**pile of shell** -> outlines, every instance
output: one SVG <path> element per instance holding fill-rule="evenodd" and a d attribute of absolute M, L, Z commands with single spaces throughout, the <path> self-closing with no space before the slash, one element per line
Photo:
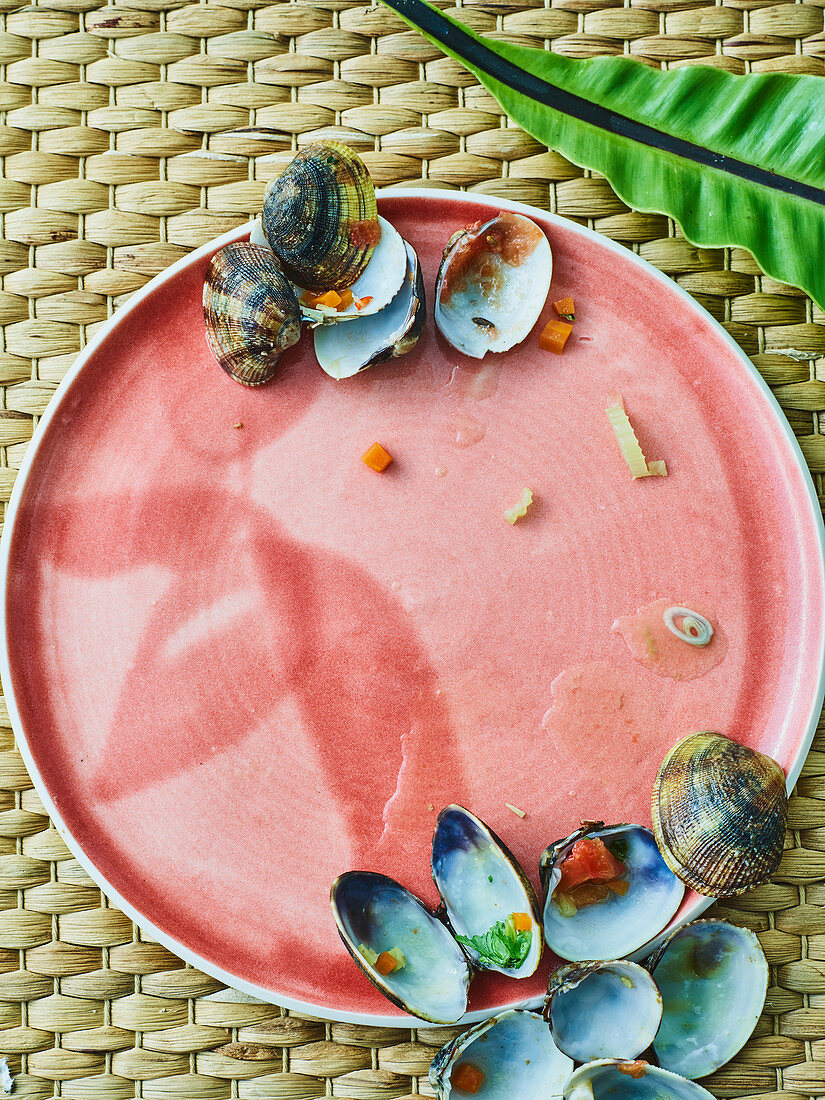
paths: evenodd
<path fill-rule="evenodd" d="M 643 969 L 626 956 L 642 957 L 679 908 L 686 885 L 704 884 L 706 895 L 732 896 L 768 880 L 779 862 L 787 817 L 785 775 L 774 760 L 714 733 L 701 732 L 684 739 L 672 749 L 661 766 L 653 791 L 654 832 L 637 825 L 591 822 L 546 849 L 539 864 L 544 903 L 541 909 L 526 874 L 499 838 L 473 814 L 457 805 L 440 813 L 432 843 L 432 874 L 443 904 L 435 914 L 395 880 L 369 872 L 347 872 L 332 885 L 332 908 L 341 938 L 358 966 L 388 998 L 422 1020 L 449 1024 L 464 1016 L 471 977 L 480 969 L 493 969 L 519 979 L 535 972 L 545 943 L 555 954 L 572 962 L 551 976 L 543 1017 L 524 1010 L 505 1012 L 472 1028 L 442 1049 L 432 1064 L 431 1080 L 440 1097 L 449 1097 L 458 1068 L 468 1063 L 479 1080 L 478 1095 L 493 1099 L 548 1094 L 571 1100 L 598 1100 L 628 1093 L 698 1100 L 709 1095 L 691 1080 L 709 1074 L 730 1059 L 748 1039 L 762 1009 L 767 986 L 767 966 L 754 934 L 721 921 L 699 921 L 675 931 Z M 582 837 L 595 841 L 622 860 L 622 888 L 589 905 L 564 907 L 558 893 L 565 861 Z M 377 954 L 389 942 L 400 952 L 405 964 L 384 974 L 376 965 Z M 650 1049 L 659 1067 L 634 1060 Z"/>
<path fill-rule="evenodd" d="M 333 140 L 307 146 L 266 189 L 262 214 L 248 240 L 228 245 L 213 255 L 205 280 L 203 300 L 207 339 L 215 359 L 235 380 L 252 387 L 272 379 L 282 353 L 299 341 L 303 322 L 313 327 L 315 354 L 322 369 L 333 378 L 345 379 L 374 364 L 406 354 L 416 345 L 426 319 L 425 293 L 417 254 L 388 221 L 378 215 L 374 188 L 364 163 L 352 149 Z M 485 223 L 458 231 L 447 245 L 436 284 L 435 322 L 451 345 L 471 356 L 506 350 L 525 338 L 537 320 L 549 289 L 553 258 L 546 237 L 535 223 L 521 215 L 504 213 Z"/>

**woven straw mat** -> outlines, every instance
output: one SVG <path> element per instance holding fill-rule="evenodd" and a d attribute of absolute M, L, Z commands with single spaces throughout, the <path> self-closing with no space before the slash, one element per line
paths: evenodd
<path fill-rule="evenodd" d="M 636 250 L 700 300 L 754 360 L 789 418 L 820 490 L 825 464 L 825 320 L 804 294 L 765 278 L 745 252 L 692 248 L 666 217 L 629 212 L 604 180 L 573 166 L 508 123 L 495 103 L 462 68 L 408 29 L 387 9 L 348 0 L 127 0 L 106 8 L 97 0 L 44 0 L 32 8 L 0 0 L 1 210 L 0 495 L 5 502 L 38 419 L 79 349 L 122 301 L 172 261 L 259 211 L 264 185 L 304 142 L 338 136 L 362 152 L 376 183 L 456 188 L 526 201 L 578 220 Z M 66 849 L 33 790 L 2 708 L 0 739 L 0 1054 L 7 1054 L 19 1097 L 264 1099 L 300 1100 L 329 1095 L 367 1100 L 432 1093 L 425 1074 L 436 1048 L 457 1029 L 409 1031 L 330 1024 L 241 999 L 146 938 L 104 898 Z M 754 1037 L 736 1059 L 707 1082 L 716 1096 L 786 1100 L 825 1091 L 825 737 L 815 743 L 793 798 L 787 850 L 773 882 L 716 911 L 757 931 L 771 967 L 771 989 Z M 702 63 L 731 70 L 822 74 L 825 45 L 821 0 L 791 4 L 766 0 L 593 0 L 467 0 L 454 13 L 474 28 L 578 57 L 624 53 L 658 67 Z"/>

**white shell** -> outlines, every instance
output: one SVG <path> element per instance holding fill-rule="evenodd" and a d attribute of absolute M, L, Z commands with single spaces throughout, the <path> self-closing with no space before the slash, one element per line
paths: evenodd
<path fill-rule="evenodd" d="M 400 289 L 390 303 L 377 313 L 368 313 L 366 308 L 362 314 L 344 325 L 320 324 L 314 330 L 315 354 L 322 369 L 333 378 L 342 379 L 350 377 L 376 362 L 406 353 L 413 347 L 423 326 L 425 306 L 423 286 L 417 256 L 412 246 L 404 242 L 407 254 L 407 269 L 405 279 Z"/>
<path fill-rule="evenodd" d="M 505 968 L 488 962 L 480 963 L 478 952 L 470 945 L 463 946 L 475 965 L 515 977 L 527 977 L 536 971 L 542 952 L 542 936 L 537 899 L 524 873 L 496 835 L 479 819 L 461 806 L 453 805 L 441 810 L 432 841 L 432 876 L 444 903 L 451 926 L 457 934 L 469 938 L 486 934 L 495 923 L 505 921 L 512 913 L 528 913 L 534 923 L 529 950 L 520 968 Z"/>
<path fill-rule="evenodd" d="M 464 1015 L 470 976 L 467 959 L 445 925 L 434 917 L 418 898 L 392 879 L 373 872 L 353 871 L 340 876 L 333 884 L 331 898 L 332 908 L 339 934 L 354 960 L 379 990 L 414 1016 L 435 1023 L 454 1023 Z M 397 946 L 407 960 L 404 967 L 388 975 L 381 975 L 364 957 L 359 948 L 361 944 L 378 954 Z"/>
<path fill-rule="evenodd" d="M 671 936 L 654 959 L 652 973 L 661 990 L 664 1008 L 661 1028 L 653 1046 L 661 1066 L 691 1078 L 704 1077 L 723 1065 L 739 1051 L 751 1034 L 764 1006 L 769 976 L 768 966 L 756 935 L 751 931 L 720 920 L 707 920 L 686 925 Z"/>
<path fill-rule="evenodd" d="M 714 1100 L 711 1094 L 701 1086 L 669 1071 L 645 1063 L 614 1060 L 599 1060 L 583 1065 L 572 1074 L 565 1085 L 563 1096 L 564 1100 Z"/>
<path fill-rule="evenodd" d="M 552 255 L 548 241 L 536 223 L 522 215 L 504 212 L 482 225 L 456 234 L 445 250 L 436 283 L 434 318 L 438 328 L 451 345 L 468 356 L 481 359 L 488 351 L 502 352 L 522 341 L 534 326 L 545 303 L 552 272 Z M 518 264 L 506 263 L 499 251 L 482 250 L 483 263 L 490 266 L 483 286 L 479 265 L 469 267 L 466 277 L 460 277 L 457 285 L 451 286 L 456 261 L 461 262 L 462 252 L 469 242 L 489 235 L 494 228 L 506 233 L 528 233 L 535 242 L 532 251 Z"/>
<path fill-rule="evenodd" d="M 451 1076 L 457 1065 L 468 1061 L 484 1073 L 484 1081 L 478 1095 L 486 1100 L 523 1100 L 559 1097 L 573 1066 L 572 1060 L 557 1049 L 547 1025 L 539 1014 L 517 1009 L 504 1012 L 478 1025 L 454 1039 L 439 1051 L 430 1068 L 430 1081 L 439 1100 L 447 1100 L 452 1094 L 457 1099 L 469 1095 L 459 1090 L 452 1091 Z"/>
<path fill-rule="evenodd" d="M 635 1059 L 652 1044 L 662 1018 L 662 999 L 655 983 L 648 972 L 636 963 L 623 960 L 568 965 L 552 974 L 545 1010 L 556 1045 L 577 1063 L 607 1058 Z"/>
<path fill-rule="evenodd" d="M 587 835 L 600 838 L 610 846 L 611 839 L 621 839 L 627 846 L 626 858 L 628 890 L 624 896 L 612 894 L 605 901 L 582 908 L 572 916 L 564 916 L 552 898 L 552 894 L 561 877 L 560 864 L 582 832 L 552 847 L 553 855 L 552 869 L 545 879 L 544 929 L 547 945 L 561 958 L 574 961 L 603 960 L 624 958 L 643 947 L 665 927 L 678 908 L 684 894 L 684 886 L 663 861 L 650 830 L 637 825 L 617 825 L 607 828 L 587 830 Z"/>

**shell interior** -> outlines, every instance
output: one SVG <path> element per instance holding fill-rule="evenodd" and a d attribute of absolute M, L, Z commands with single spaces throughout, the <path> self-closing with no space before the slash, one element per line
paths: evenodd
<path fill-rule="evenodd" d="M 404 354 L 414 346 L 422 330 L 425 316 L 424 287 L 417 256 L 412 246 L 404 241 L 407 257 L 406 279 L 390 303 L 377 313 L 365 313 L 343 325 L 320 325 L 314 329 L 315 354 L 322 369 L 333 378 L 340 379 L 347 378 L 378 362 Z"/>
<path fill-rule="evenodd" d="M 573 1067 L 572 1060 L 557 1049 L 547 1026 L 539 1014 L 516 1008 L 500 1014 L 474 1027 L 446 1045 L 435 1058 L 430 1069 L 430 1080 L 439 1098 L 445 1100 L 453 1094 L 457 1099 L 468 1094 L 452 1087 L 451 1080 L 456 1068 L 464 1063 L 470 1063 L 484 1074 L 483 1082 L 475 1095 L 482 1100 L 508 1100 L 532 1097 L 560 1097 L 565 1083 Z"/>
<path fill-rule="evenodd" d="M 623 960 L 565 966 L 552 976 L 548 994 L 550 1027 L 557 1046 L 578 1063 L 605 1058 L 635 1059 L 652 1044 L 662 1018 L 662 999 L 652 977 L 638 964 Z"/>
<path fill-rule="evenodd" d="M 565 1100 L 713 1100 L 711 1093 L 699 1085 L 676 1074 L 640 1061 L 600 1060 L 585 1064 L 572 1073 L 565 1086 L 563 1096 Z"/>
<path fill-rule="evenodd" d="M 684 893 L 684 886 L 664 862 L 651 832 L 638 825 L 618 825 L 589 831 L 587 835 L 600 838 L 626 866 L 629 888 L 624 896 L 612 892 L 606 900 L 581 908 L 574 915 L 565 916 L 551 896 L 560 876 L 559 865 L 582 833 L 576 834 L 565 843 L 553 846 L 553 857 L 542 876 L 545 881 L 544 931 L 547 944 L 561 958 L 575 961 L 620 959 L 642 948 L 665 927 L 678 908 Z"/>
<path fill-rule="evenodd" d="M 541 925 L 535 893 L 515 859 L 498 838 L 486 825 L 463 807 L 452 805 L 442 810 L 437 821 L 432 848 L 432 871 L 434 880 L 445 905 L 451 925 L 458 935 L 468 938 L 484 936 L 499 922 L 505 922 L 513 914 L 528 914 L 533 924 L 528 951 L 521 965 L 507 967 L 479 958 L 479 952 L 473 946 L 464 944 L 466 951 L 477 966 L 513 976 L 525 977 L 536 971 L 542 950 Z"/>
<path fill-rule="evenodd" d="M 545 302 L 552 273 L 552 257 L 549 244 L 543 232 L 530 218 L 507 212 L 481 225 L 457 234 L 445 251 L 437 278 L 434 314 L 436 325 L 451 345 L 471 357 L 482 358 L 488 351 L 497 352 L 505 351 L 524 339 L 537 321 Z"/>
<path fill-rule="evenodd" d="M 653 976 L 661 991 L 664 1008 L 661 1028 L 654 1044 L 654 1049 L 661 1066 L 690 1078 L 704 1077 L 723 1065 L 739 1051 L 752 1033 L 764 1005 L 770 972 L 755 933 L 720 920 L 709 920 L 688 924 L 673 934 L 660 951 L 653 967 Z"/>
<path fill-rule="evenodd" d="M 381 992 L 412 1015 L 434 1023 L 452 1023 L 464 1016 L 470 975 L 466 958 L 445 925 L 434 917 L 416 897 L 395 881 L 378 873 L 354 871 L 340 876 L 332 886 L 331 902 L 339 934 L 355 961 Z M 360 951 L 362 945 L 377 954 L 398 947 L 405 957 L 405 966 L 392 973 L 382 976 Z"/>
<path fill-rule="evenodd" d="M 715 897 L 735 896 L 767 881 L 779 864 L 783 849 L 788 811 L 785 775 L 777 761 L 720 735 L 704 731 L 683 739 L 667 754 L 654 783 L 652 806 L 654 832 L 665 860 L 680 878 L 699 893 Z"/>

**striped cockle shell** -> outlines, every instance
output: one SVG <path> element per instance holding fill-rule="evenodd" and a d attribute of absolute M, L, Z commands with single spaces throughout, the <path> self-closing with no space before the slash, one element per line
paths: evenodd
<path fill-rule="evenodd" d="M 267 241 L 282 263 L 289 278 L 300 287 L 313 291 L 343 290 L 351 287 L 365 270 L 380 236 L 374 188 L 366 167 L 356 152 L 338 141 L 326 141 L 309 145 L 294 158 L 281 175 L 268 185 L 264 197 L 262 220 Z"/>
<path fill-rule="evenodd" d="M 296 343 L 300 337 L 301 317 L 297 298 L 277 259 L 269 249 L 243 242 L 236 242 L 221 249 L 212 256 L 204 284 L 203 305 L 207 339 L 213 355 L 224 370 L 243 385 L 256 386 L 272 378 L 282 352 Z"/>
<path fill-rule="evenodd" d="M 653 829 L 664 860 L 681 880 L 703 895 L 715 897 L 735 896 L 767 881 L 778 866 L 783 848 L 788 811 L 785 774 L 776 760 L 718 734 L 704 731 L 689 735 L 672 748 L 662 764 L 654 784 L 652 802 Z"/>

